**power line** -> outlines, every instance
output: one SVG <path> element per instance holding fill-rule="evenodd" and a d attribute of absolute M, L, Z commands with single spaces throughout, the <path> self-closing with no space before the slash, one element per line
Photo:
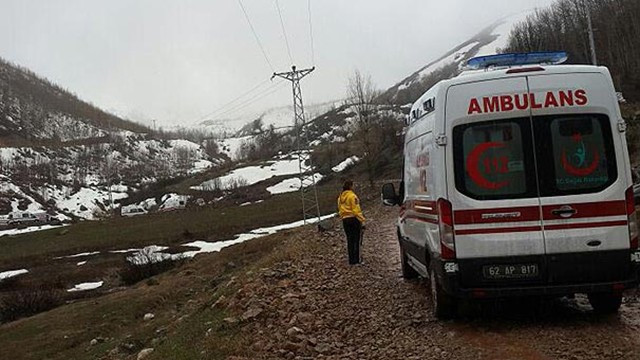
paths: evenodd
<path fill-rule="evenodd" d="M 240 95 L 228 102 L 214 110 L 199 118 L 198 122 L 204 120 L 208 117 L 210 117 L 221 111 L 226 110 L 231 105 L 242 99 L 261 87 L 267 83 L 269 83 L 269 79 L 266 79 L 256 85 L 249 90 Z"/>
<path fill-rule="evenodd" d="M 270 61 L 268 56 L 256 31 L 252 24 L 244 6 L 243 5 L 241 0 L 237 0 L 243 12 L 252 32 L 263 54 L 265 59 L 272 71 L 275 71 L 273 66 Z"/>
<path fill-rule="evenodd" d="M 312 21 L 311 0 L 308 0 L 308 14 L 309 28 L 311 51 L 311 60 L 312 66 L 315 66 L 315 60 L 314 45 L 313 28 Z"/>
<path fill-rule="evenodd" d="M 282 88 L 285 84 L 284 80 L 277 83 L 261 92 L 250 99 L 238 104 L 231 108 L 217 115 L 218 117 L 227 116 L 236 112 L 239 110 L 244 109 L 247 105 L 251 103 L 255 103 L 273 94 Z"/>
<path fill-rule="evenodd" d="M 279 90 L 283 85 L 279 83 L 271 87 L 264 90 L 264 91 L 249 99 L 217 115 L 219 117 L 227 116 L 247 107 L 248 106 L 261 100 L 265 98 Z"/>
<path fill-rule="evenodd" d="M 293 63 L 292 56 L 290 47 L 283 19 L 281 11 L 278 0 L 275 0 L 276 7 L 279 15 L 281 26 L 283 33 L 287 50 L 289 58 L 291 62 L 292 65 Z"/>

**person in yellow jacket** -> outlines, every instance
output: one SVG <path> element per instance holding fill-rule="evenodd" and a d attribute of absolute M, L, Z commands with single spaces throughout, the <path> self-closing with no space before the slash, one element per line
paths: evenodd
<path fill-rule="evenodd" d="M 361 233 L 364 228 L 365 219 L 361 209 L 359 200 L 353 189 L 353 181 L 347 179 L 343 186 L 343 190 L 338 199 L 338 211 L 339 215 L 342 220 L 344 229 L 347 239 L 347 243 L 349 264 L 354 265 L 360 263 L 360 245 Z"/>

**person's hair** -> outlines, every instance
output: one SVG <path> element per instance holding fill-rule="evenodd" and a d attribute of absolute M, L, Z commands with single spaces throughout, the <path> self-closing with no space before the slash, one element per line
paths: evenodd
<path fill-rule="evenodd" d="M 353 188 L 353 181 L 351 180 L 346 180 L 343 185 L 343 191 L 350 190 L 354 189 Z"/>

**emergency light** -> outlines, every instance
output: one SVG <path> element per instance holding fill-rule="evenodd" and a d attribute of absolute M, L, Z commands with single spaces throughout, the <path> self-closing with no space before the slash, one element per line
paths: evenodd
<path fill-rule="evenodd" d="M 475 57 L 467 61 L 467 69 L 474 70 L 485 69 L 492 67 L 506 67 L 537 64 L 544 64 L 555 65 L 563 63 L 568 59 L 567 53 L 563 51 L 559 52 L 544 52 L 522 53 L 511 53 L 485 56 Z"/>

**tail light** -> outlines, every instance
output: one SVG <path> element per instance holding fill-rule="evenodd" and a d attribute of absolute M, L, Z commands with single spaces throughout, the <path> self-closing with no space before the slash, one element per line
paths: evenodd
<path fill-rule="evenodd" d="M 628 225 L 630 240 L 630 249 L 634 250 L 638 249 L 638 243 L 639 229 L 637 217 L 635 209 L 635 204 L 633 186 L 627 189 L 625 193 L 626 207 L 628 219 Z"/>
<path fill-rule="evenodd" d="M 455 250 L 455 243 L 453 221 L 453 215 L 452 206 L 450 202 L 444 199 L 440 198 L 437 203 L 439 218 L 440 245 L 441 249 L 441 258 L 447 260 L 455 259 L 456 255 Z"/>

